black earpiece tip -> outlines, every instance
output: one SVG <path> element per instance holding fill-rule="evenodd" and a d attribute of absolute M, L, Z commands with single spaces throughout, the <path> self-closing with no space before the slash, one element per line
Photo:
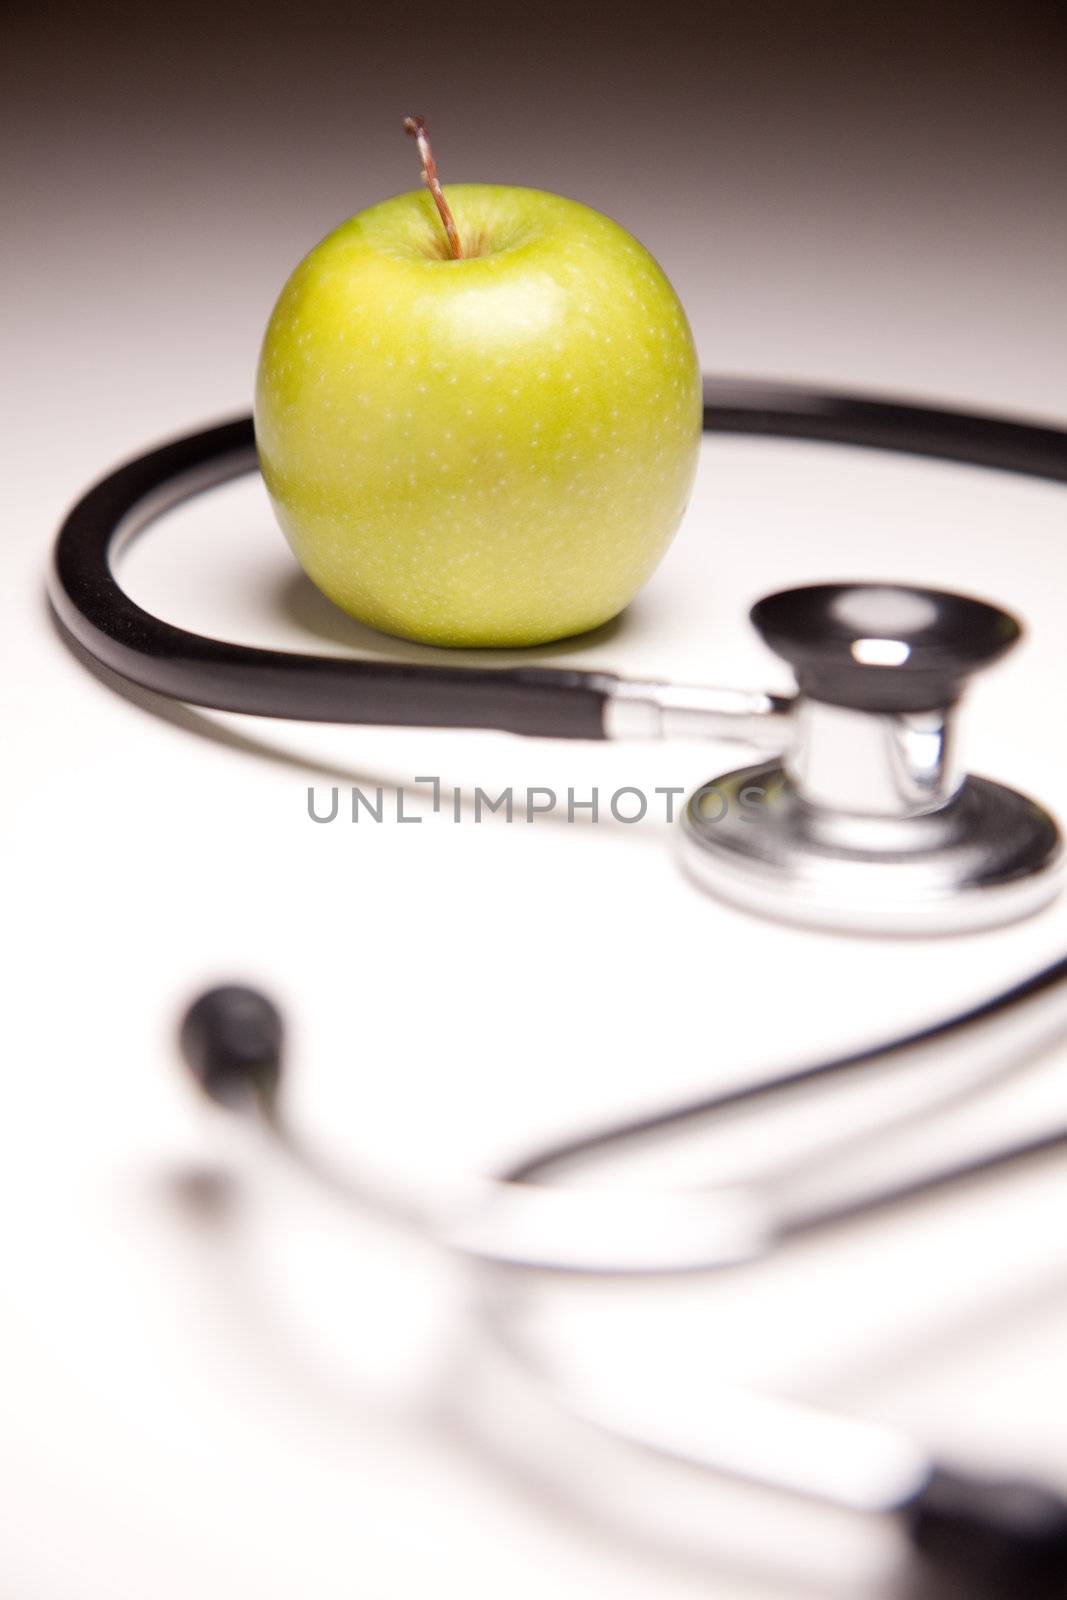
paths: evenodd
<path fill-rule="evenodd" d="M 1022 1480 L 986 1481 L 938 1469 L 907 1510 L 909 1532 L 915 1548 L 934 1565 L 956 1577 L 966 1595 L 997 1600 L 1047 1600 L 1067 1595 L 1067 1502 L 1053 1490 Z"/>
<path fill-rule="evenodd" d="M 203 993 L 188 1009 L 181 1023 L 179 1041 L 184 1059 L 203 1090 L 216 1102 L 230 1107 L 252 1095 L 261 1099 L 271 1099 L 280 1080 L 283 1027 L 279 1011 L 265 995 L 251 988 L 229 984 Z"/>

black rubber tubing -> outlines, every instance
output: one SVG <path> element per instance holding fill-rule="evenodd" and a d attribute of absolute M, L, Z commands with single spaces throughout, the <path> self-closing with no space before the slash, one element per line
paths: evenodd
<path fill-rule="evenodd" d="M 477 668 L 300 654 L 240 645 L 179 629 L 142 609 L 124 592 L 111 568 L 116 539 L 130 520 L 179 489 L 182 478 L 233 462 L 234 473 L 255 468 L 253 419 L 245 417 L 174 440 L 126 462 L 98 482 L 71 508 L 57 536 L 50 599 L 63 629 L 96 660 L 127 680 L 176 700 L 212 709 L 302 721 L 498 729 L 531 736 L 596 739 L 605 737 L 603 711 L 617 678 L 613 674 L 552 667 Z M 704 379 L 704 431 L 823 442 L 924 456 L 1067 483 L 1067 431 L 978 413 L 954 412 L 755 381 Z"/>

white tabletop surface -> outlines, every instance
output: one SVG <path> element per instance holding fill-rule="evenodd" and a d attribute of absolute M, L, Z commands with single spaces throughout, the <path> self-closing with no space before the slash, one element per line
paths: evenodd
<path fill-rule="evenodd" d="M 490 1393 L 464 1323 L 466 1280 L 427 1248 L 275 1177 L 187 1087 L 174 1046 L 175 1019 L 198 986 L 231 976 L 263 984 L 286 1008 L 293 1112 L 338 1160 L 373 1160 L 403 1184 L 490 1170 L 548 1137 L 881 1037 L 959 1007 L 1057 955 L 1067 940 L 1067 900 L 1021 925 L 968 938 L 893 942 L 809 933 L 760 922 L 707 899 L 681 875 L 662 813 L 635 825 L 434 817 L 414 778 L 436 773 L 448 789 L 692 786 L 735 762 L 728 747 L 574 745 L 459 732 L 315 727 L 180 709 L 91 675 L 57 639 L 43 597 L 50 539 L 65 505 L 106 466 L 164 436 L 247 408 L 258 338 L 273 295 L 297 256 L 345 210 L 337 156 L 317 183 L 252 162 L 239 132 L 213 158 L 206 196 L 174 160 L 153 188 L 147 156 L 101 135 L 67 163 L 39 155 L 4 306 L 17 385 L 5 384 L 4 611 L 8 966 L 6 1108 L 0 1123 L 0 1474 L 4 1503 L 0 1590 L 24 1600 L 466 1595 L 587 1596 L 793 1600 L 809 1593 L 874 1594 L 892 1550 L 881 1535 L 633 1461 Z M 737 1382 L 902 1425 L 966 1466 L 1043 1474 L 1067 1491 L 1067 1452 L 1058 1402 L 1067 1314 L 1061 1167 L 1054 1163 L 731 1275 L 656 1287 L 537 1294 L 529 1307 L 560 1361 L 714 1411 L 714 1386 Z M 901 579 L 986 593 L 1026 619 L 1026 643 L 975 689 L 966 731 L 969 764 L 1067 811 L 1067 763 L 1058 704 L 1067 664 L 1064 600 L 1067 496 L 1053 485 L 833 448 L 721 439 L 706 443 L 691 510 L 662 568 L 616 627 L 541 659 L 686 680 L 785 688 L 789 679 L 747 628 L 746 607 L 766 589 L 837 576 Z M 555 175 L 563 132 L 542 151 L 540 181 L 612 209 L 662 257 L 688 306 L 706 368 L 881 390 L 1040 416 L 1062 418 L 1063 277 L 1047 270 L 1067 241 L 1040 194 L 1001 189 L 998 215 L 965 205 L 947 231 L 937 181 L 921 174 L 895 211 L 809 182 L 781 201 L 714 179 L 715 240 L 645 173 L 630 205 L 608 168 Z M 248 478 L 175 512 L 125 558 L 124 580 L 149 610 L 206 632 L 293 649 L 437 657 L 368 634 L 322 600 L 297 571 L 257 483 Z M 1056 1117 L 1062 1049 L 969 1116 L 976 1135 Z M 416 827 L 343 820 L 351 786 L 405 788 Z M 700 1153 L 724 1175 L 773 1148 L 772 1130 Z M 399 160 L 362 175 L 353 207 L 405 183 Z M 311 823 L 306 791 L 340 786 L 342 820 Z"/>

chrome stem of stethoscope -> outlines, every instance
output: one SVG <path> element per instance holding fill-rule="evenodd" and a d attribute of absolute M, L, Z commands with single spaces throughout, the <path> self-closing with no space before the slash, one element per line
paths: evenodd
<path fill-rule="evenodd" d="M 604 714 L 605 735 L 614 740 L 708 739 L 742 743 L 756 750 L 779 752 L 792 742 L 795 700 L 766 693 L 663 682 L 619 679 L 611 689 Z"/>
<path fill-rule="evenodd" d="M 610 738 L 700 737 L 741 740 L 771 757 L 712 779 L 689 799 L 682 820 L 685 865 L 701 885 L 726 900 L 774 918 L 828 928 L 899 934 L 967 931 L 1012 921 L 1042 907 L 1060 887 L 1063 857 L 1059 828 L 1052 817 L 1028 798 L 990 780 L 964 775 L 957 753 L 957 708 L 967 679 L 1002 656 L 1021 635 L 1012 615 L 980 600 L 936 590 L 859 583 L 810 586 L 771 595 L 756 603 L 750 617 L 766 644 L 790 664 L 800 689 L 795 699 L 666 685 L 617 682 L 610 692 L 604 723 Z"/>

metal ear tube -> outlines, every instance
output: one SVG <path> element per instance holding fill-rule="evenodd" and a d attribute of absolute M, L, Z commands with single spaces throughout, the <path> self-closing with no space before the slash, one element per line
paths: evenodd
<path fill-rule="evenodd" d="M 574 1420 L 628 1446 L 839 1509 L 895 1519 L 913 1547 L 977 1598 L 1054 1600 L 1067 1585 L 1067 1502 L 1043 1484 L 971 1476 L 941 1464 L 921 1441 L 897 1429 L 710 1380 L 705 1393 L 650 1405 L 637 1393 L 608 1393 L 559 1381 L 507 1313 L 516 1273 L 611 1276 L 737 1269 L 800 1237 L 1065 1148 L 1067 1123 L 1038 1137 L 927 1171 L 909 1182 L 854 1192 L 813 1210 L 788 1179 L 663 1193 L 554 1184 L 551 1174 L 621 1147 L 802 1088 L 826 1087 L 858 1073 L 921 1069 L 922 1105 L 932 1110 L 947 1099 L 944 1083 L 927 1084 L 932 1065 L 979 1061 L 969 1087 L 982 1088 L 1005 1063 L 1041 1052 L 1067 1028 L 1066 959 L 972 1010 L 858 1054 L 804 1067 L 655 1116 L 561 1143 L 492 1178 L 447 1193 L 402 1195 L 363 1170 L 337 1174 L 293 1130 L 279 1096 L 283 1075 L 283 1028 L 275 1005 L 258 991 L 233 985 L 206 992 L 186 1011 L 180 1030 L 180 1048 L 196 1084 L 218 1105 L 252 1121 L 272 1149 L 328 1193 L 506 1275 L 485 1285 L 477 1307 L 478 1331 L 492 1359 Z"/>

